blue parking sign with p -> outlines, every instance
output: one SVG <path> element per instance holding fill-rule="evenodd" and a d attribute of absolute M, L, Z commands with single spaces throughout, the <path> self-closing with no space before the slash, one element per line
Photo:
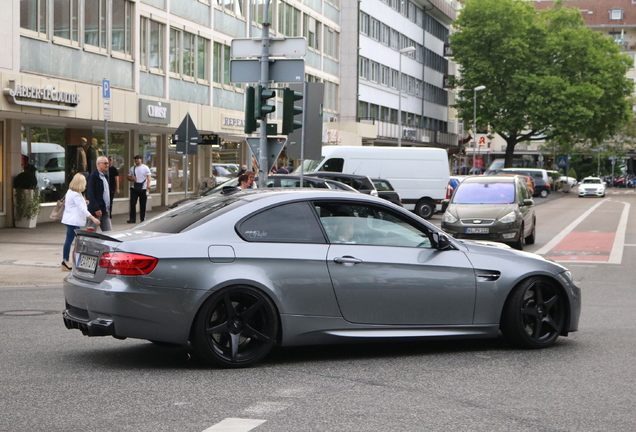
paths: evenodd
<path fill-rule="evenodd" d="M 104 78 L 102 82 L 103 98 L 108 99 L 110 98 L 110 81 L 105 79 Z"/>

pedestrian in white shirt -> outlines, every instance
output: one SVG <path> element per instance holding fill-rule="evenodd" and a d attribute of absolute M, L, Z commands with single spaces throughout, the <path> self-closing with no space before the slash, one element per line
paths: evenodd
<path fill-rule="evenodd" d="M 61 223 L 67 226 L 66 238 L 63 249 L 63 260 L 61 264 L 63 271 L 71 271 L 72 267 L 70 260 L 70 249 L 76 235 L 74 230 L 82 228 L 86 223 L 86 219 L 89 218 L 98 226 L 100 225 L 100 220 L 93 216 L 89 211 L 87 207 L 87 202 L 82 194 L 87 186 L 86 177 L 81 173 L 76 173 L 69 185 L 69 188 L 65 196 L 64 211 Z"/>
<path fill-rule="evenodd" d="M 145 221 L 146 216 L 147 194 L 150 187 L 151 177 L 151 172 L 147 165 L 142 163 L 142 156 L 136 155 L 134 158 L 134 166 L 130 168 L 129 172 L 127 177 L 129 181 L 133 182 L 130 189 L 130 202 L 129 219 L 126 223 L 136 223 L 136 209 L 137 201 L 139 201 L 140 211 L 140 218 L 141 222 Z"/>

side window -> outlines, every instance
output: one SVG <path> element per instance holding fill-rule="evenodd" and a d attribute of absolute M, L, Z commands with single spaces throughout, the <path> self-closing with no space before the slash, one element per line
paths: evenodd
<path fill-rule="evenodd" d="M 344 163 L 344 159 L 340 158 L 330 158 L 322 165 L 321 169 L 322 171 L 337 172 L 342 172 L 343 170 Z"/>
<path fill-rule="evenodd" d="M 237 229 L 240 236 L 245 240 L 249 242 L 305 243 L 326 243 L 323 234 L 312 210 L 306 202 L 297 202 L 267 209 L 241 222 Z"/>
<path fill-rule="evenodd" d="M 320 221 L 324 228 L 331 243 L 383 246 L 431 248 L 431 243 L 427 233 L 400 215 L 383 208 L 371 205 L 327 202 L 315 202 L 315 208 L 320 217 Z"/>

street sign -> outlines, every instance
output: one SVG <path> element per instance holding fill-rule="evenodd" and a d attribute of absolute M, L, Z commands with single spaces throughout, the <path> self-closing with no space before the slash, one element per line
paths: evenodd
<path fill-rule="evenodd" d="M 199 134 L 188 112 L 173 136 L 173 143 L 177 144 L 176 152 L 180 154 L 191 155 L 197 155 L 197 144 L 199 141 Z"/>
<path fill-rule="evenodd" d="M 288 37 L 286 38 L 270 38 L 269 53 L 269 57 L 302 57 L 306 55 L 307 51 L 307 42 L 305 37 Z M 236 38 L 231 40 L 231 58 L 238 58 L 261 57 L 262 53 L 262 38 Z"/>
<path fill-rule="evenodd" d="M 109 121 L 111 120 L 111 111 L 110 88 L 110 81 L 103 78 L 102 85 L 103 107 L 104 116 L 104 120 Z"/>
<path fill-rule="evenodd" d="M 560 167 L 566 167 L 567 165 L 567 161 L 566 157 L 558 157 L 557 160 L 557 165 Z"/>
<path fill-rule="evenodd" d="M 304 82 L 305 66 L 303 59 L 277 59 L 269 61 L 269 80 L 275 82 Z M 259 59 L 232 59 L 230 62 L 230 81 L 233 83 L 253 83 L 260 82 L 261 76 L 261 63 Z"/>
<path fill-rule="evenodd" d="M 267 150 L 268 166 L 266 169 L 261 167 L 264 172 L 268 172 L 271 168 L 276 162 L 288 138 L 268 137 L 267 140 Z M 257 160 L 260 160 L 260 137 L 247 137 L 246 139 L 251 150 Z"/>

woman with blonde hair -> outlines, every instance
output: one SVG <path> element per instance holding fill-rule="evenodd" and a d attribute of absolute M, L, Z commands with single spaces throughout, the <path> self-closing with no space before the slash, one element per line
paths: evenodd
<path fill-rule="evenodd" d="M 86 177 L 81 173 L 76 173 L 69 185 L 69 188 L 65 196 L 65 207 L 61 223 L 67 226 L 66 238 L 63 249 L 63 259 L 61 266 L 63 271 L 71 271 L 73 264 L 69 261 L 71 246 L 75 238 L 75 230 L 80 228 L 86 224 L 86 217 L 90 218 L 96 225 L 100 224 L 100 220 L 90 214 L 87 208 L 87 203 L 82 194 L 86 187 Z"/>

